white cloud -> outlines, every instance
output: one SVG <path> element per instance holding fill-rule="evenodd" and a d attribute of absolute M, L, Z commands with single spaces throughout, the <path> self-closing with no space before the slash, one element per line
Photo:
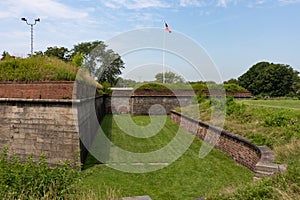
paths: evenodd
<path fill-rule="evenodd" d="M 300 3 L 300 0 L 278 0 L 278 2 L 283 4 L 287 4 Z"/>
<path fill-rule="evenodd" d="M 180 0 L 179 5 L 183 7 L 189 7 L 193 6 L 198 7 L 202 7 L 206 5 L 205 1 L 193 0 Z"/>
<path fill-rule="evenodd" d="M 137 9 L 154 8 L 163 8 L 170 7 L 170 4 L 162 1 L 160 0 L 104 0 L 102 1 L 105 6 L 114 9 L 120 8 L 133 9 Z"/>
<path fill-rule="evenodd" d="M 88 13 L 85 11 L 79 10 L 65 5 L 54 0 L 41 0 L 37 1 L 29 0 L 7 0 L 5 1 L 1 1 L 0 6 L 0 18 L 19 17 L 27 14 L 28 15 L 33 15 L 42 17 L 46 18 L 47 17 L 65 19 L 75 19 L 84 18 L 88 16 Z"/>
<path fill-rule="evenodd" d="M 218 6 L 223 7 L 227 7 L 227 1 L 225 0 L 218 0 L 217 5 Z"/>

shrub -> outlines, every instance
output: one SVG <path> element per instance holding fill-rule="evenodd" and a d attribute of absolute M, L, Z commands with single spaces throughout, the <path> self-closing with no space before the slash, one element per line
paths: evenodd
<path fill-rule="evenodd" d="M 284 127 L 288 125 L 291 119 L 286 113 L 282 112 L 272 112 L 267 115 L 264 120 L 264 125 L 268 127 Z"/>
<path fill-rule="evenodd" d="M 20 160 L 16 155 L 8 156 L 8 152 L 7 148 L 4 148 L 1 155 L 0 160 L 0 198 L 3 199 L 63 199 L 75 193 L 76 190 L 75 183 L 80 180 L 79 173 L 80 173 L 78 169 L 74 168 L 74 165 L 69 162 L 65 162 L 64 164 L 60 165 L 58 164 L 51 168 L 47 162 L 45 156 L 41 155 L 37 163 L 30 156 L 25 163 L 20 162 Z"/>
<path fill-rule="evenodd" d="M 235 102 L 233 97 L 227 97 L 225 101 L 222 99 L 213 98 L 208 101 L 210 101 L 210 105 L 214 107 L 213 108 L 219 111 L 224 111 L 226 108 L 226 114 L 229 115 L 235 114 L 239 115 L 244 113 L 245 111 L 245 105 L 241 104 L 239 104 Z"/>

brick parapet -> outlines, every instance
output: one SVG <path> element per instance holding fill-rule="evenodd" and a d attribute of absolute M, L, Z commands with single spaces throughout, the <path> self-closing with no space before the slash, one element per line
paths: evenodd
<path fill-rule="evenodd" d="M 230 133 L 217 127 L 212 126 L 203 122 L 199 120 L 194 119 L 177 112 L 171 110 L 171 119 L 178 124 L 190 132 L 194 134 L 203 140 L 207 134 L 208 130 L 216 132 L 219 136 L 218 142 L 215 145 L 215 147 L 227 153 L 237 162 L 245 166 L 254 172 L 258 163 L 263 162 L 270 165 L 273 160 L 272 153 L 264 150 L 265 148 L 260 147 L 250 142 L 241 136 Z"/>
<path fill-rule="evenodd" d="M 5 98 L 34 99 L 78 99 L 85 98 L 96 95 L 96 86 L 91 85 L 83 83 L 79 81 L 44 81 L 40 82 L 25 83 L 11 82 L 0 82 L 0 98 Z"/>

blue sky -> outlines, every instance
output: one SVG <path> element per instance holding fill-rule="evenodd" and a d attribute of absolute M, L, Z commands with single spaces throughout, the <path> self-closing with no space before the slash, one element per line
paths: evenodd
<path fill-rule="evenodd" d="M 69 48 L 78 43 L 88 41 L 101 40 L 105 41 L 121 33 L 135 29 L 152 27 L 163 28 L 162 20 L 166 20 L 170 28 L 189 37 L 203 47 L 219 69 L 222 79 L 236 78 L 245 72 L 254 64 L 260 61 L 267 61 L 291 65 L 295 70 L 300 71 L 300 0 L 206 0 L 177 0 L 171 1 L 153 0 L 25 0 L 8 0 L 0 2 L 0 52 L 7 51 L 12 54 L 23 57 L 30 53 L 30 27 L 19 19 L 24 16 L 29 20 L 33 20 L 38 17 L 42 20 L 34 28 L 34 51 L 45 51 L 48 46 L 63 46 Z"/>

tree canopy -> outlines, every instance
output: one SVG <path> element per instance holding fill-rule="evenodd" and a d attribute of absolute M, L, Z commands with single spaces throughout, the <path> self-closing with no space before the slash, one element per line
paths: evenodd
<path fill-rule="evenodd" d="M 56 57 L 66 62 L 70 62 L 77 66 L 84 68 L 96 79 L 101 83 L 108 82 L 111 86 L 115 85 L 118 77 L 121 73 L 121 71 L 124 67 L 124 63 L 119 55 L 112 50 L 107 48 L 107 47 L 103 41 L 95 41 L 91 42 L 84 42 L 74 45 L 71 50 L 65 47 L 58 47 L 56 46 L 52 47 L 48 47 L 45 52 L 35 52 L 36 55 L 39 55 L 51 57 Z"/>
<path fill-rule="evenodd" d="M 280 96 L 285 96 L 289 94 L 295 94 L 297 93 L 296 89 L 296 85 L 300 83 L 300 80 L 298 74 L 300 74 L 291 67 L 292 66 L 281 64 L 277 64 L 266 62 L 259 62 L 253 66 L 244 74 L 238 78 L 238 84 L 250 91 L 254 95 L 262 95 L 275 97 Z"/>
<path fill-rule="evenodd" d="M 171 72 L 165 72 L 164 77 L 165 75 L 165 83 L 170 83 L 168 84 L 175 83 L 183 83 L 184 81 L 184 80 L 181 76 L 176 74 L 177 73 Z M 155 79 L 157 79 L 154 81 L 162 83 L 163 81 L 163 73 L 159 73 L 155 75 Z"/>

